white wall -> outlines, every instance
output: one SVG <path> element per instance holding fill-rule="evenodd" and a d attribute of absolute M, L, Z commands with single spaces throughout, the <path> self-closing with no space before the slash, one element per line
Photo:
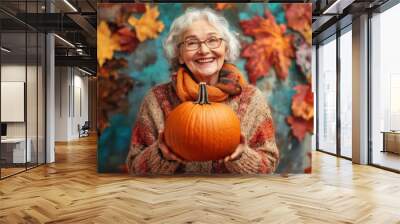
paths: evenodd
<path fill-rule="evenodd" d="M 37 103 L 36 94 L 36 81 L 31 76 L 33 73 L 36 77 L 36 66 L 27 66 L 28 77 L 27 98 L 27 106 L 29 107 L 27 115 L 28 125 L 28 129 L 31 127 L 34 129 L 36 136 L 36 123 L 37 117 L 36 113 L 30 113 L 32 112 L 36 112 Z M 1 66 L 1 81 L 11 81 L 26 82 L 25 77 L 26 73 L 26 69 L 25 65 L 11 64 L 6 64 Z M 25 122 L 12 122 L 7 124 L 7 137 L 25 137 Z M 7 110 L 7 108 L 1 108 L 1 110 Z M 28 130 L 28 137 L 31 132 Z"/>
<path fill-rule="evenodd" d="M 68 94 L 69 90 L 68 91 L 70 79 L 69 75 L 69 68 L 65 67 L 56 67 L 55 70 L 55 141 L 68 141 L 68 127 L 69 129 L 68 120 L 69 115 L 68 110 L 69 106 L 68 102 L 69 98 Z"/>
<path fill-rule="evenodd" d="M 72 125 L 72 135 L 76 137 L 79 133 L 77 128 L 78 124 L 83 125 L 85 121 L 88 121 L 88 104 L 89 106 L 88 99 L 88 78 L 86 77 L 80 76 L 83 74 L 77 70 L 75 70 L 74 81 L 73 86 L 74 84 L 74 90 L 73 94 L 74 102 Z"/>
<path fill-rule="evenodd" d="M 2 65 L 1 68 L 1 77 L 2 81 L 20 81 L 25 82 L 25 65 L 21 65 L 15 64 L 14 65 L 10 64 L 8 65 Z M 32 68 L 28 66 L 28 70 Z"/>
<path fill-rule="evenodd" d="M 88 119 L 88 78 L 82 75 L 85 75 L 75 68 L 69 67 L 56 67 L 56 75 L 55 112 L 56 126 L 55 141 L 67 141 L 79 138 L 78 128 L 78 124 L 82 126 Z"/>

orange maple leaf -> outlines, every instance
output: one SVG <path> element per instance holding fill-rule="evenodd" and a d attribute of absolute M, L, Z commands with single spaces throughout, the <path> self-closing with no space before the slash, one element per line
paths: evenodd
<path fill-rule="evenodd" d="M 112 59 L 113 57 L 114 51 L 119 50 L 120 48 L 118 36 L 112 34 L 106 22 L 105 21 L 101 21 L 97 29 L 97 57 L 100 68 L 101 67 L 107 59 Z"/>
<path fill-rule="evenodd" d="M 245 67 L 249 74 L 249 79 L 252 84 L 256 83 L 257 79 L 264 76 L 267 76 L 271 66 L 273 66 L 277 74 L 280 79 L 286 79 L 291 62 L 291 58 L 295 56 L 292 44 L 293 36 L 285 35 L 286 27 L 283 25 L 278 25 L 273 16 L 269 11 L 265 11 L 265 18 L 258 16 L 256 16 L 249 20 L 240 21 L 240 24 L 243 30 L 244 34 L 254 37 L 254 42 L 244 47 L 243 51 L 241 52 L 241 56 L 248 59 Z"/>
<path fill-rule="evenodd" d="M 139 20 L 133 16 L 132 16 L 128 19 L 128 23 L 134 27 L 135 27 L 136 35 L 139 41 L 142 42 L 146 40 L 147 39 L 155 39 L 158 35 L 164 28 L 164 24 L 160 21 L 156 20 L 159 15 L 159 12 L 157 6 L 156 6 L 152 8 L 148 5 L 146 3 L 146 11 Z"/>
<path fill-rule="evenodd" d="M 291 104 L 292 111 L 294 116 L 301 118 L 308 121 L 308 120 L 312 120 L 313 116 L 314 116 L 313 103 L 313 94 L 311 90 L 311 86 L 308 84 L 304 85 L 299 85 L 294 87 L 294 88 L 297 92 L 298 93 L 294 95 L 292 99 L 292 106 Z"/>
<path fill-rule="evenodd" d="M 312 39 L 312 29 L 311 25 L 312 21 L 311 22 L 312 14 L 312 4 L 310 3 L 299 4 L 297 3 L 288 3 L 283 5 L 283 7 L 286 13 L 285 14 L 287 21 L 288 27 L 300 33 L 308 44 L 311 45 Z"/>

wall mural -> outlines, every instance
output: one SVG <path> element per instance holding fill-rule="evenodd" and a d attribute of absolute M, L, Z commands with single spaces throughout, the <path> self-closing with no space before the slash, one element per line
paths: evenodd
<path fill-rule="evenodd" d="M 98 172 L 130 172 L 134 174 L 215 173 L 311 173 L 311 136 L 313 132 L 313 94 L 311 90 L 311 3 L 282 3 L 213 3 L 205 4 L 183 3 L 153 4 L 119 4 L 106 3 L 98 5 L 97 49 L 98 55 L 99 107 Z M 228 98 L 220 102 L 232 108 L 217 108 L 219 104 L 213 104 L 199 108 L 192 103 L 181 107 L 182 100 L 195 101 L 202 90 L 198 85 L 202 72 L 196 73 L 196 68 L 203 66 L 211 69 L 214 64 L 218 66 L 220 44 L 226 47 L 233 42 L 223 40 L 221 44 L 218 37 L 196 38 L 204 34 L 202 26 L 191 26 L 188 32 L 194 32 L 195 39 L 183 39 L 178 47 L 180 54 L 176 68 L 164 52 L 163 44 L 169 34 L 172 23 L 176 18 L 185 13 L 188 8 L 209 8 L 229 21 L 229 32 L 234 33 L 241 47 L 238 57 L 234 62 L 222 64 L 216 85 L 204 87 L 209 99 L 217 99 L 220 93 Z M 235 128 L 236 116 L 227 115 L 233 111 L 239 119 L 239 129 Z M 169 116 L 179 105 L 180 109 L 173 118 Z M 225 50 L 225 61 L 232 52 Z M 178 38 L 187 38 L 185 33 Z M 187 147 L 194 151 L 188 152 Z"/>

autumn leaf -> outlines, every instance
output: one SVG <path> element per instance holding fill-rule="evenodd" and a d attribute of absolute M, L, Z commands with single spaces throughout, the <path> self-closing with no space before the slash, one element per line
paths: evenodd
<path fill-rule="evenodd" d="M 122 51 L 130 53 L 134 51 L 139 43 L 139 41 L 136 36 L 134 31 L 127 27 L 125 27 L 118 29 L 119 30 L 115 33 L 119 36 L 119 38 L 120 51 Z"/>
<path fill-rule="evenodd" d="M 297 117 L 300 117 L 306 120 L 311 120 L 309 119 L 313 118 L 313 107 L 308 105 L 306 102 L 302 101 L 293 101 L 292 103 L 292 107 L 293 115 Z"/>
<path fill-rule="evenodd" d="M 231 3 L 216 3 L 215 9 L 219 11 L 221 11 L 225 9 L 228 9 L 233 7 L 233 4 Z"/>
<path fill-rule="evenodd" d="M 294 116 L 289 116 L 287 119 L 288 124 L 290 125 L 292 130 L 292 134 L 300 141 L 302 141 L 304 137 L 307 132 L 313 132 L 313 118 L 314 114 L 313 107 L 313 101 L 314 103 L 313 95 L 310 84 L 306 84 L 304 85 L 298 85 L 294 87 L 297 93 L 293 96 L 291 108 Z"/>
<path fill-rule="evenodd" d="M 134 82 L 130 76 L 123 74 L 119 72 L 122 68 L 126 68 L 128 64 L 127 60 L 122 58 L 118 59 L 107 60 L 102 67 L 98 67 L 98 74 L 99 92 L 98 96 L 99 100 L 99 132 L 101 133 L 104 129 L 108 127 L 109 123 L 109 119 L 112 114 L 123 111 L 127 109 L 129 105 L 128 96 L 129 92 L 133 89 Z"/>
<path fill-rule="evenodd" d="M 106 22 L 105 21 L 101 21 L 97 29 L 97 57 L 100 68 L 108 58 L 109 60 L 113 58 L 114 51 L 119 50 L 120 48 L 118 36 L 112 34 Z"/>
<path fill-rule="evenodd" d="M 104 76 L 106 75 L 99 76 L 98 82 L 99 84 L 99 92 L 98 96 L 99 100 L 99 128 L 100 134 L 109 124 L 109 119 L 112 114 L 118 113 L 124 111 L 129 107 L 128 94 L 132 91 L 134 84 L 132 78 L 127 75 L 119 73 L 115 71 L 111 71 L 111 75 Z"/>
<path fill-rule="evenodd" d="M 108 79 L 118 79 L 118 72 L 116 72 L 120 69 L 125 68 L 128 66 L 128 62 L 125 59 L 121 58 L 122 59 L 117 59 L 109 60 L 101 67 L 98 68 L 98 76 L 101 77 Z"/>
<path fill-rule="evenodd" d="M 294 88 L 297 92 L 298 93 L 294 95 L 292 99 L 292 106 L 291 104 L 292 111 L 294 116 L 301 118 L 308 121 L 308 120 L 312 120 L 314 115 L 313 106 L 314 101 L 313 98 L 313 94 L 311 90 L 311 86 L 308 84 L 304 85 L 299 85 L 294 87 Z"/>
<path fill-rule="evenodd" d="M 287 119 L 288 124 L 291 126 L 292 133 L 294 137 L 295 137 L 300 141 L 302 141 L 307 133 L 309 132 L 313 132 L 313 119 L 307 120 L 302 119 L 302 118 L 291 116 L 290 115 Z"/>
<path fill-rule="evenodd" d="M 135 3 L 133 4 L 113 4 L 120 6 L 119 11 L 116 11 L 116 15 L 115 22 L 118 26 L 124 26 L 132 14 L 133 13 L 141 13 L 139 14 L 145 13 L 146 9 L 145 4 L 141 3 Z"/>
<path fill-rule="evenodd" d="M 159 12 L 157 7 L 156 6 L 152 8 L 148 5 L 146 5 L 146 11 L 139 20 L 133 16 L 129 17 L 128 23 L 134 27 L 135 27 L 137 38 L 138 38 L 140 42 L 142 42 L 149 38 L 153 39 L 157 37 L 160 32 L 164 29 L 164 24 L 160 21 L 156 20 L 159 15 Z"/>
<path fill-rule="evenodd" d="M 245 67 L 249 74 L 249 79 L 251 83 L 255 84 L 260 77 L 267 76 L 270 69 L 272 66 L 274 68 L 278 77 L 283 80 L 287 77 L 291 60 L 294 56 L 294 49 L 292 45 L 293 36 L 285 35 L 286 27 L 283 25 L 278 25 L 273 16 L 269 11 L 265 11 L 265 18 L 258 16 L 256 16 L 249 20 L 245 20 L 240 22 L 244 34 L 251 36 L 254 38 L 253 42 L 244 47 L 243 51 L 241 52 L 241 56 L 248 59 Z"/>
<path fill-rule="evenodd" d="M 312 14 L 312 5 L 311 3 L 307 4 L 306 3 L 302 4 L 294 3 L 287 3 L 289 4 L 284 4 L 283 7 L 285 11 L 285 15 L 287 20 L 288 27 L 300 33 L 304 38 L 309 45 L 311 45 L 312 39 L 312 25 L 311 27 L 312 20 L 311 22 Z"/>

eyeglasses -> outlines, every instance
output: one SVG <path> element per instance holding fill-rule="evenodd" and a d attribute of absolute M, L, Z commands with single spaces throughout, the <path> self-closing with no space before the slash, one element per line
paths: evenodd
<path fill-rule="evenodd" d="M 191 51 L 196 50 L 198 50 L 201 46 L 202 43 L 206 43 L 204 44 L 210 49 L 214 49 L 220 47 L 220 46 L 222 42 L 223 38 L 212 37 L 202 41 L 201 41 L 197 39 L 190 39 L 182 42 L 178 44 L 178 48 L 179 47 L 182 45 L 184 46 L 185 50 Z"/>

